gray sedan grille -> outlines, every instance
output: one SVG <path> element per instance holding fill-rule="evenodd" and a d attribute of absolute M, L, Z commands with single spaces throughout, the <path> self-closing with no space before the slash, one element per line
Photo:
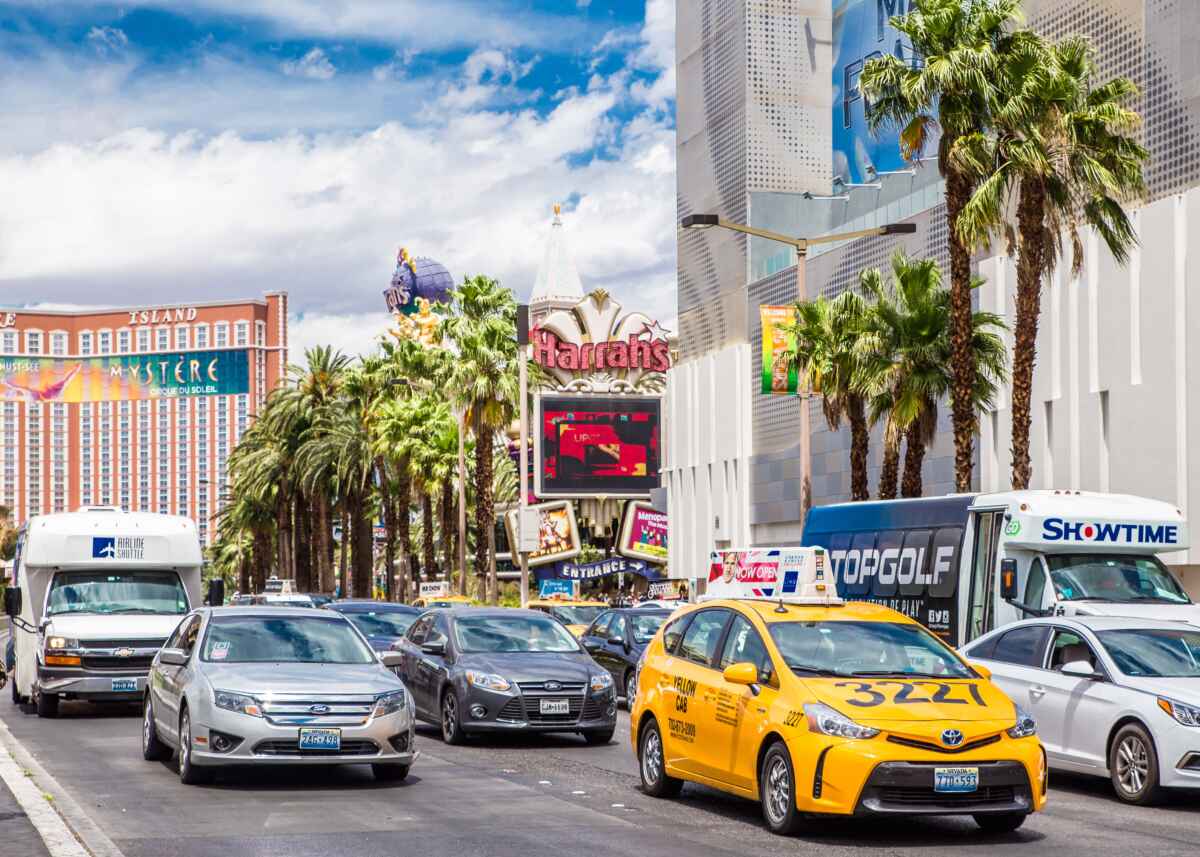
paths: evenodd
<path fill-rule="evenodd" d="M 260 699 L 265 719 L 276 725 L 353 726 L 366 722 L 374 705 L 374 697 L 355 696 L 350 697 L 292 698 L 273 697 Z"/>

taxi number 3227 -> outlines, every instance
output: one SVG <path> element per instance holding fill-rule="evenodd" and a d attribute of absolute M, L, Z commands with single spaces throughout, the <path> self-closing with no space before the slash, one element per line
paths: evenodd
<path fill-rule="evenodd" d="M 926 703 L 951 704 L 975 704 L 982 707 L 985 703 L 978 689 L 974 684 L 956 685 L 930 681 L 905 682 L 899 681 L 878 681 L 873 683 L 859 682 L 838 682 L 837 687 L 853 688 L 857 698 L 847 699 L 848 704 L 860 707 L 875 707 L 889 702 L 888 695 L 881 691 L 884 687 L 896 688 L 891 693 L 890 703 L 899 705 Z M 970 698 L 963 698 L 954 692 L 963 688 Z M 934 689 L 931 695 L 922 695 Z"/>

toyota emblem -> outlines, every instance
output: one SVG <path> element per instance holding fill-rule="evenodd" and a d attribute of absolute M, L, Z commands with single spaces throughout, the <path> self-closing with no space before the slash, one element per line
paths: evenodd
<path fill-rule="evenodd" d="M 559 691 L 563 688 L 560 682 L 554 681 L 548 681 L 544 683 L 544 688 L 546 691 L 555 692 Z"/>
<path fill-rule="evenodd" d="M 964 739 L 963 733 L 956 729 L 946 729 L 941 734 L 941 739 L 944 744 L 949 747 L 956 747 L 962 744 Z"/>
<path fill-rule="evenodd" d="M 311 714 L 318 715 L 328 714 L 331 710 L 328 705 L 320 704 L 314 704 L 309 707 L 309 711 Z"/>
<path fill-rule="evenodd" d="M 115 649 L 113 653 L 115 657 L 126 658 L 133 656 L 135 652 L 134 649 L 125 647 Z"/>

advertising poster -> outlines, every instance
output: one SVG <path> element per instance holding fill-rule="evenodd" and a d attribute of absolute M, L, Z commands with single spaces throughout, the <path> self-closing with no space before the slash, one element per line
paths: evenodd
<path fill-rule="evenodd" d="M 556 598 L 571 598 L 575 597 L 575 585 L 573 581 L 557 579 L 543 579 L 539 584 L 538 597 L 543 599 Z"/>
<path fill-rule="evenodd" d="M 543 395 L 537 400 L 535 424 L 535 493 L 540 497 L 606 496 L 611 497 L 647 497 L 651 489 L 659 487 L 661 454 L 660 423 L 661 399 L 657 397 Z"/>
<path fill-rule="evenodd" d="M 243 394 L 249 392 L 249 354 L 244 350 L 128 354 L 74 359 L 52 358 L 0 358 L 0 399 L 68 403 L 126 401 L 210 395 Z"/>
<path fill-rule="evenodd" d="M 872 166 L 880 172 L 903 169 L 906 165 L 899 148 L 899 129 L 888 128 L 873 136 L 868 129 L 866 119 L 867 106 L 859 89 L 859 77 L 867 61 L 888 54 L 898 56 L 911 63 L 918 61 L 909 44 L 888 22 L 893 16 L 907 14 L 913 0 L 833 0 L 833 174 L 842 176 L 848 183 L 868 181 L 867 167 Z M 925 155 L 936 152 L 937 138 L 935 133 L 926 145 Z"/>
<path fill-rule="evenodd" d="M 581 546 L 573 508 L 570 502 L 556 501 L 526 507 L 536 511 L 538 518 L 538 548 L 529 554 L 529 566 L 536 566 L 571 558 L 580 554 Z M 518 510 L 513 508 L 506 516 L 510 544 L 517 544 Z"/>
<path fill-rule="evenodd" d="M 798 387 L 798 371 L 791 363 L 791 353 L 794 347 L 794 337 L 781 329 L 795 322 L 795 306 L 779 306 L 761 305 L 760 312 L 762 331 L 762 394 L 796 395 Z"/>
<path fill-rule="evenodd" d="M 618 550 L 622 555 L 658 563 L 666 563 L 668 554 L 668 514 L 654 510 L 648 502 L 635 501 L 626 504 Z"/>

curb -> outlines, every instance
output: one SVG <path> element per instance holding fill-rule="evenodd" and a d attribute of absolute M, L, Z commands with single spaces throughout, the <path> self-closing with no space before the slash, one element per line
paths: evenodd
<path fill-rule="evenodd" d="M 66 791 L 36 760 L 12 734 L 4 723 L 0 720 L 0 775 L 41 837 L 51 857 L 123 857 L 122 852 Z"/>

